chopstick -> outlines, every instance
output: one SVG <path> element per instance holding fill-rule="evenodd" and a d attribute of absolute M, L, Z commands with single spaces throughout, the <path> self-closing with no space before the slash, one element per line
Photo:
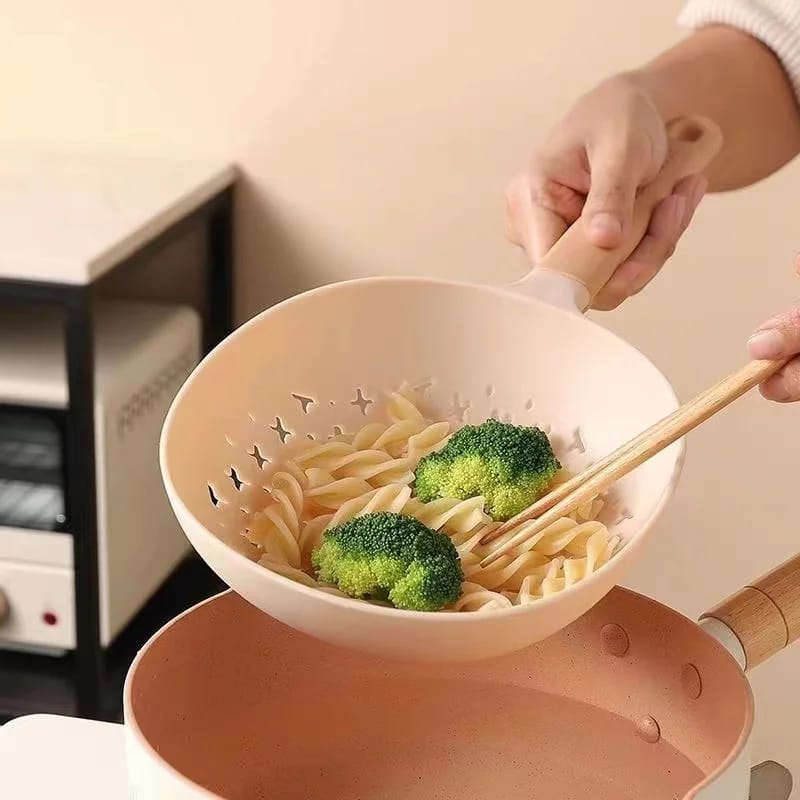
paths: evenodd
<path fill-rule="evenodd" d="M 755 360 L 728 376 L 579 474 L 573 477 L 533 504 L 483 537 L 480 544 L 487 544 L 508 533 L 524 523 L 535 520 L 480 562 L 481 567 L 488 566 L 512 550 L 523 545 L 551 524 L 602 493 L 618 480 L 724 408 L 783 367 L 789 360 L 771 361 Z"/>

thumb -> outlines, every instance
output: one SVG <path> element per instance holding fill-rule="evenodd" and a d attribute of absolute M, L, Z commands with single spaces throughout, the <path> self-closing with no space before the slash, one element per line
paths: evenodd
<path fill-rule="evenodd" d="M 631 221 L 637 188 L 644 178 L 645 168 L 628 149 L 601 148 L 589 156 L 591 179 L 591 187 L 585 203 L 582 215 L 590 241 L 597 246 L 612 249 L 622 242 L 624 231 Z"/>
<path fill-rule="evenodd" d="M 787 358 L 800 352 L 800 308 L 796 308 L 771 319 L 760 327 L 749 340 L 749 350 L 752 358 L 776 360 L 782 358 Z"/>

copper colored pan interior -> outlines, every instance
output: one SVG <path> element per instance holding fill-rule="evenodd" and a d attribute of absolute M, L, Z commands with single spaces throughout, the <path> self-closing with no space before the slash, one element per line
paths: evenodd
<path fill-rule="evenodd" d="M 681 800 L 733 757 L 753 718 L 750 688 L 732 658 L 692 622 L 653 601 L 618 588 L 570 628 L 520 654 L 483 664 L 439 666 L 378 662 L 330 647 L 280 625 L 228 592 L 172 623 L 146 650 L 131 677 L 129 720 L 158 754 L 187 778 L 228 800 L 267 798 L 361 800 L 517 798 L 619 800 Z"/>

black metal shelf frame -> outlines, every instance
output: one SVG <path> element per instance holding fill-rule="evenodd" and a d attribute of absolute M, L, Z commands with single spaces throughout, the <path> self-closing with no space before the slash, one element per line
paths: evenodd
<path fill-rule="evenodd" d="M 107 278 L 122 271 L 131 275 L 156 254 L 182 237 L 190 230 L 202 226 L 206 236 L 206 256 L 204 268 L 203 351 L 207 352 L 230 332 L 233 320 L 233 187 L 228 187 L 91 284 L 79 285 L 0 279 L 0 300 L 54 304 L 65 311 L 65 351 L 69 404 L 63 420 L 64 435 L 65 514 L 73 539 L 77 647 L 73 655 L 73 676 L 76 693 L 75 714 L 92 718 L 107 718 L 103 703 L 104 653 L 100 640 L 94 420 L 93 305 Z"/>

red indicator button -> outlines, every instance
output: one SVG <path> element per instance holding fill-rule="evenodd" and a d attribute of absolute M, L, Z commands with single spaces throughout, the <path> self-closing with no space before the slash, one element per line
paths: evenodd
<path fill-rule="evenodd" d="M 50 611 L 42 613 L 42 620 L 45 624 L 49 626 L 53 626 L 57 624 L 58 619 L 55 613 Z"/>

